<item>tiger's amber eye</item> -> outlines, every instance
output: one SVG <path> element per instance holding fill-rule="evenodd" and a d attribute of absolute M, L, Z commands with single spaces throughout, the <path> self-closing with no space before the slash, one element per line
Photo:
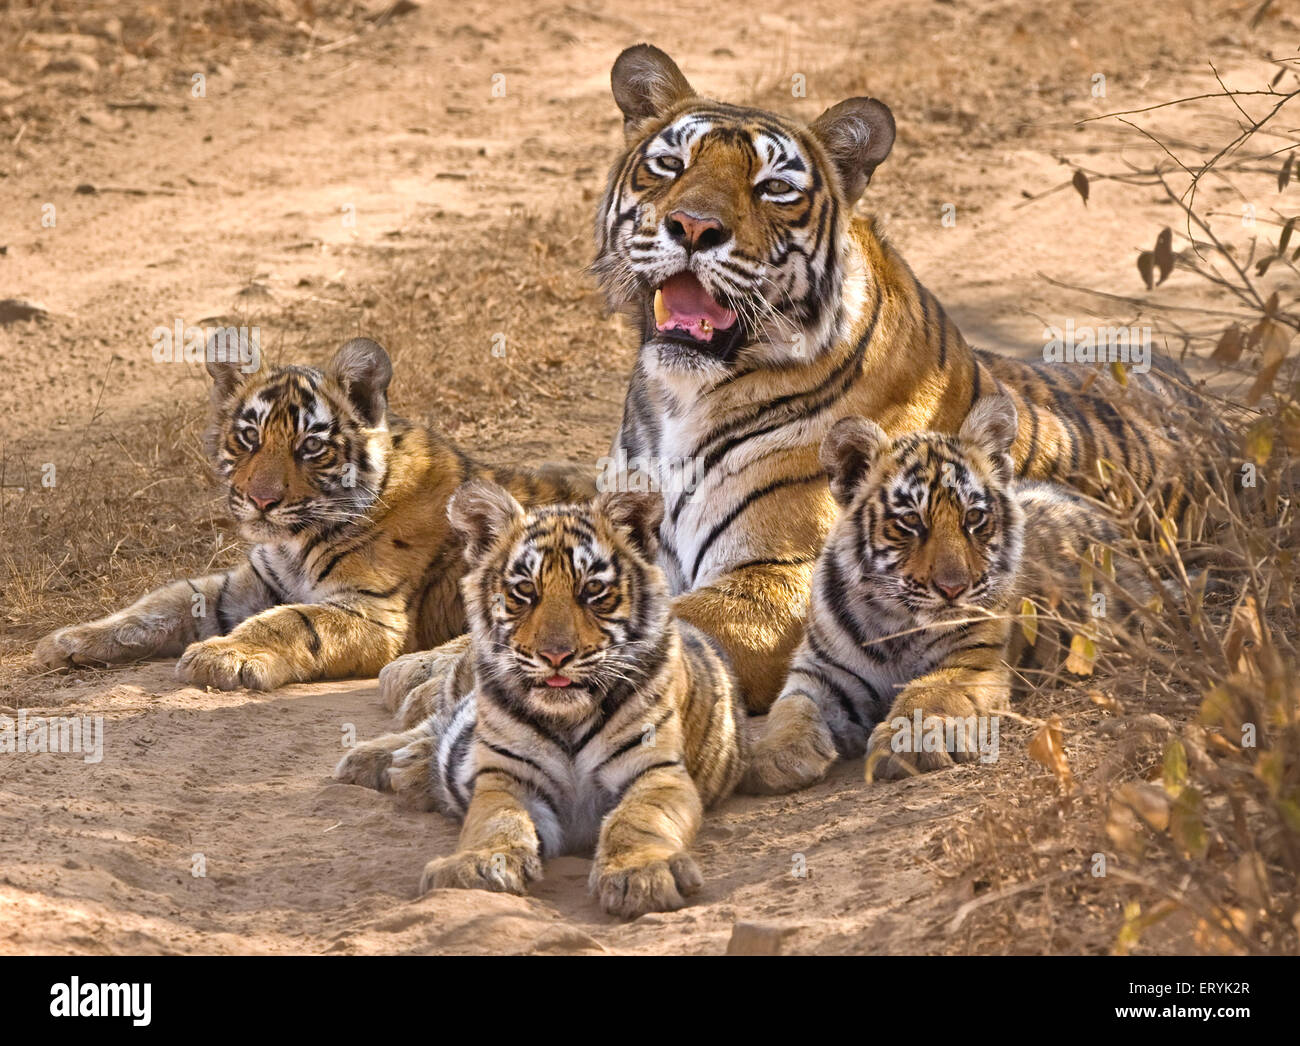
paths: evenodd
<path fill-rule="evenodd" d="M 965 523 L 968 528 L 973 529 L 977 528 L 982 525 L 986 518 L 986 514 L 983 510 L 977 509 L 970 509 L 965 516 Z"/>

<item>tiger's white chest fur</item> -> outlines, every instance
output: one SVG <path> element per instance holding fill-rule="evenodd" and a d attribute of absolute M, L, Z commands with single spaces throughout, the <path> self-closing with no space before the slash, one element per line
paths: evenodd
<path fill-rule="evenodd" d="M 689 489 L 665 483 L 663 488 L 666 510 L 660 533 L 663 550 L 661 560 L 672 594 L 677 595 L 709 584 L 744 561 L 770 556 L 773 540 L 781 538 L 778 530 L 748 526 L 742 517 L 758 495 L 775 480 L 791 473 L 780 459 L 790 451 L 819 445 L 833 419 L 826 416 L 792 419 L 788 424 L 752 424 L 742 427 L 735 436 L 716 437 L 706 400 L 700 400 L 680 416 L 663 416 L 657 459 L 673 464 L 668 476 L 687 476 L 693 481 Z M 744 439 L 748 429 L 764 430 Z"/>

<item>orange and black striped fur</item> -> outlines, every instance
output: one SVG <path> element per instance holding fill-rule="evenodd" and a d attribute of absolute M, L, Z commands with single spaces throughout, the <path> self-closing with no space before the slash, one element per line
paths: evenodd
<path fill-rule="evenodd" d="M 462 583 L 470 625 L 468 678 L 448 670 L 430 719 L 403 736 L 396 752 L 383 738 L 348 755 L 335 772 L 342 780 L 370 782 L 375 746 L 392 756 L 385 784 L 463 822 L 458 850 L 427 865 L 421 888 L 462 887 L 521 893 L 541 875 L 544 857 L 595 852 L 590 884 L 604 910 L 626 917 L 680 907 L 702 880 L 688 851 L 705 808 L 730 793 L 742 775 L 747 751 L 747 718 L 726 659 L 696 628 L 672 621 L 665 578 L 654 562 L 663 503 L 658 494 L 605 492 L 588 506 L 543 507 L 528 512 L 502 487 L 477 481 L 460 489 L 451 502 L 450 517 L 464 538 L 471 569 Z"/>
<path fill-rule="evenodd" d="M 375 674 L 397 655 L 441 643 L 465 629 L 458 583 L 464 571 L 461 542 L 447 524 L 445 508 L 452 491 L 469 478 L 491 476 L 528 504 L 582 499 L 594 494 L 594 477 L 559 465 L 540 473 L 489 468 L 470 459 L 438 434 L 389 415 L 386 392 L 392 372 L 388 354 L 372 340 L 354 339 L 342 346 L 327 369 L 293 366 L 253 375 L 209 350 L 213 412 L 205 443 L 242 537 L 254 544 L 245 560 L 230 570 L 174 582 L 103 619 L 58 630 L 39 642 L 33 660 L 44 668 L 180 655 L 176 674 L 194 684 L 267 690 L 289 682 Z"/>
<path fill-rule="evenodd" d="M 971 349 L 940 305 L 872 222 L 853 217 L 852 209 L 894 142 L 894 119 L 882 102 L 862 97 L 840 102 L 809 125 L 772 113 L 697 97 L 669 56 L 642 44 L 621 54 L 612 70 L 613 93 L 624 115 L 627 147 L 612 168 L 597 223 L 597 271 L 612 305 L 629 315 L 642 341 L 614 448 L 635 465 L 666 478 L 662 560 L 678 616 L 717 639 L 730 654 L 752 711 L 765 711 L 780 690 L 789 658 L 800 638 L 815 559 L 835 516 L 835 504 L 818 461 L 818 447 L 837 419 L 851 415 L 870 418 L 892 436 L 922 430 L 955 433 L 978 399 L 1001 391 L 1012 399 L 1020 420 L 1010 453 L 1020 476 L 1065 483 L 1101 497 L 1111 475 L 1127 468 L 1139 489 L 1166 492 L 1176 513 L 1195 454 L 1180 442 L 1173 406 L 1185 397 L 1177 367 L 1161 361 L 1122 384 L 1101 367 L 1027 362 Z M 698 483 L 673 486 L 672 474 L 690 461 Z"/>
<path fill-rule="evenodd" d="M 786 792 L 818 781 L 836 757 L 853 758 L 870 751 L 869 774 L 889 778 L 994 756 L 987 743 L 991 717 L 1008 704 L 1014 679 L 1010 664 L 1042 647 L 1061 648 L 1049 621 L 1090 621 L 1081 574 L 1091 576 L 1093 562 L 1109 565 L 1113 592 L 1097 589 L 1088 609 L 1105 611 L 1113 594 L 1116 614 L 1095 614 L 1112 628 L 1124 623 L 1133 601 L 1146 601 L 1151 591 L 1139 567 L 1117 550 L 1121 533 L 1104 508 L 1060 484 L 1015 478 L 1010 450 L 1019 428 L 1011 398 L 999 395 L 977 402 L 956 436 L 927 431 L 890 438 L 876 423 L 862 418 L 841 418 L 822 444 L 822 460 L 842 512 L 817 561 L 807 627 L 742 787 L 751 792 Z M 1031 648 L 1013 621 L 1025 597 L 1042 607 L 1042 633 Z M 920 745 L 916 710 L 928 731 L 933 716 L 944 744 Z"/>

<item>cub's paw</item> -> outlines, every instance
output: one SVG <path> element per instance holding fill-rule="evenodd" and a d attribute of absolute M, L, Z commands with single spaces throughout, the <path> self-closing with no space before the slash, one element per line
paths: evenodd
<path fill-rule="evenodd" d="M 272 689 L 296 678 L 294 670 L 281 654 L 270 650 L 249 648 L 228 637 L 216 637 L 191 644 L 184 652 L 175 667 L 178 678 L 196 685 L 206 685 L 226 690 L 243 687 L 263 691 Z"/>
<path fill-rule="evenodd" d="M 389 770 L 392 763 L 394 745 L 389 743 L 386 737 L 356 745 L 342 758 L 333 771 L 333 777 L 342 782 L 381 791 L 390 791 Z"/>
<path fill-rule="evenodd" d="M 980 760 L 981 756 L 977 716 L 972 708 L 971 716 L 956 716 L 929 714 L 922 710 L 922 728 L 917 733 L 914 715 L 890 715 L 873 729 L 868 745 L 866 768 L 866 780 L 897 780 Z"/>
<path fill-rule="evenodd" d="M 438 661 L 436 651 L 423 651 L 401 656 L 384 666 L 378 674 L 379 694 L 383 706 L 390 712 L 395 712 L 412 689 L 431 679 Z"/>
<path fill-rule="evenodd" d="M 133 660 L 153 653 L 157 643 L 153 632 L 147 628 L 129 623 L 111 624 L 90 623 L 62 628 L 44 637 L 37 643 L 30 660 L 31 668 L 38 670 L 62 669 L 77 666 L 99 666 Z"/>
<path fill-rule="evenodd" d="M 446 857 L 434 859 L 426 865 L 421 880 L 420 895 L 437 888 L 478 889 L 523 895 L 529 884 L 542 879 L 542 864 L 537 855 L 525 850 L 514 849 L 501 852 L 475 851 L 461 851 Z"/>
<path fill-rule="evenodd" d="M 632 919 L 649 912 L 678 910 L 686 904 L 685 898 L 697 893 L 703 882 L 702 876 L 693 859 L 686 852 L 680 852 L 664 860 L 654 860 L 642 865 L 627 867 L 593 867 L 590 887 L 605 912 L 627 919 Z"/>
<path fill-rule="evenodd" d="M 740 791 L 750 794 L 781 794 L 810 786 L 821 779 L 836 758 L 834 742 L 815 703 L 803 694 L 778 699 L 768 716 L 765 733 L 753 749 L 745 775 L 740 783 Z"/>
<path fill-rule="evenodd" d="M 387 775 L 390 790 L 396 794 L 399 807 L 415 810 L 434 810 L 433 783 L 433 767 L 437 744 L 433 736 L 426 735 L 412 741 L 392 753 L 391 762 Z"/>

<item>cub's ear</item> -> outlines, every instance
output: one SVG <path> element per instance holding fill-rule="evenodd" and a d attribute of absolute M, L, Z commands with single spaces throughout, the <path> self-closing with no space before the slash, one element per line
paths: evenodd
<path fill-rule="evenodd" d="M 977 445 L 987 453 L 996 456 L 1007 455 L 1018 433 L 1019 422 L 1017 409 L 1010 397 L 1004 394 L 983 397 L 973 406 L 959 430 L 959 437 Z"/>
<path fill-rule="evenodd" d="M 354 338 L 345 343 L 337 352 L 330 365 L 330 371 L 343 387 L 350 401 L 369 427 L 377 427 L 385 419 L 387 407 L 386 392 L 392 376 L 391 361 L 386 351 L 374 341 L 364 338 Z"/>
<path fill-rule="evenodd" d="M 223 328 L 219 328 L 209 335 L 205 348 L 205 367 L 213 380 L 212 395 L 212 403 L 219 407 L 226 402 L 247 377 L 239 359 L 236 345 L 236 351 L 232 351 L 232 345 Z"/>
<path fill-rule="evenodd" d="M 606 516 L 617 526 L 626 530 L 638 550 L 652 562 L 656 559 L 659 546 L 659 530 L 664 514 L 664 502 L 660 492 L 606 491 L 597 495 L 593 506 L 597 512 Z"/>
<path fill-rule="evenodd" d="M 475 566 L 481 558 L 510 527 L 524 518 L 524 509 L 505 488 L 487 480 L 472 480 L 461 485 L 453 494 L 448 504 L 447 514 L 453 529 L 464 539 L 466 561 Z"/>
<path fill-rule="evenodd" d="M 889 442 L 888 436 L 878 424 L 864 417 L 846 417 L 839 420 L 826 435 L 820 449 L 820 461 L 829 478 L 831 491 L 838 504 L 846 508 L 852 501 L 857 488 L 865 477 L 876 456 Z"/>
<path fill-rule="evenodd" d="M 875 169 L 889 154 L 895 141 L 895 122 L 891 112 L 885 104 L 873 98 L 857 97 L 840 102 L 827 110 L 811 125 L 811 130 L 825 148 L 837 170 L 848 204 L 853 205 L 862 194 Z"/>
<path fill-rule="evenodd" d="M 629 143 L 638 139 L 639 126 L 648 119 L 662 115 L 684 100 L 695 96 L 695 92 L 672 59 L 660 49 L 648 44 L 639 44 L 623 51 L 616 60 L 611 71 L 611 85 L 615 100 L 624 116 L 624 130 Z"/>

